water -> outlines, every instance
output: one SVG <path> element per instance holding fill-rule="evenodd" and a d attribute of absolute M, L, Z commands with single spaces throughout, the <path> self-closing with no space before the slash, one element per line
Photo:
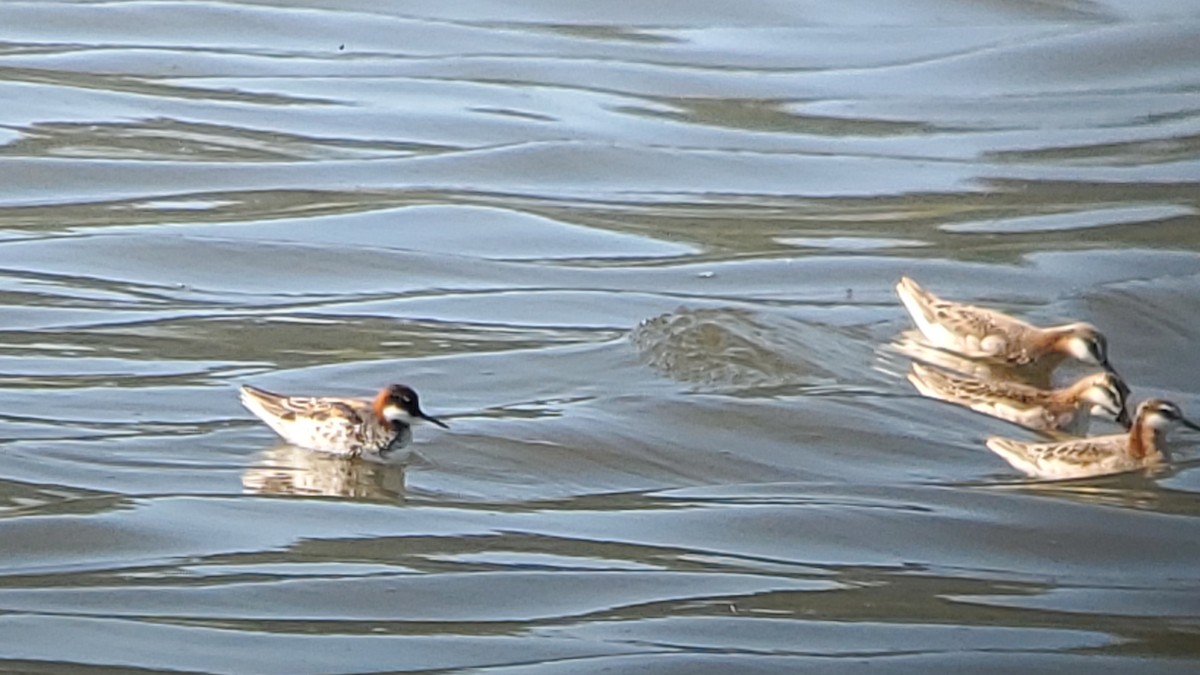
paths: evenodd
<path fill-rule="evenodd" d="M 907 361 L 885 346 L 909 326 L 891 288 L 903 273 L 946 295 L 994 305 L 1041 322 L 1084 318 L 1102 327 L 1136 399 L 1165 395 L 1200 417 L 1199 59 L 1200 12 L 1184 1 L 985 3 L 955 1 L 558 3 L 180 2 L 7 2 L 0 11 L 0 671 L 26 673 L 782 673 L 802 670 L 1192 672 L 1200 659 L 1200 477 L 1197 438 L 1178 433 L 1171 471 L 1058 484 L 1025 481 L 981 444 L 988 434 L 1028 436 L 1002 422 L 917 397 L 902 377 Z M 389 381 L 408 382 L 452 429 L 420 427 L 409 467 L 353 463 L 284 446 L 236 403 L 240 382 L 293 392 L 366 395 Z"/>

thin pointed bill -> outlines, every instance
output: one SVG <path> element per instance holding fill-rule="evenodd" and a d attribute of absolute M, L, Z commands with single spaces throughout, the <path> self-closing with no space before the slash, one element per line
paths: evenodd
<path fill-rule="evenodd" d="M 1193 430 L 1200 431 L 1200 425 L 1197 424 L 1186 418 L 1180 417 L 1179 420 L 1181 424 Z"/>
<path fill-rule="evenodd" d="M 449 425 L 434 417 L 421 412 L 417 415 L 422 419 L 428 421 L 441 427 L 445 429 L 449 429 Z"/>
<path fill-rule="evenodd" d="M 1120 411 L 1116 416 L 1116 421 L 1128 430 L 1132 427 L 1132 420 L 1129 414 L 1127 402 L 1131 395 L 1131 391 L 1125 381 L 1113 368 L 1107 360 L 1101 366 L 1112 376 L 1118 395 L 1118 400 L 1122 406 Z"/>
<path fill-rule="evenodd" d="M 1116 384 L 1122 400 L 1127 400 L 1132 392 L 1125 381 L 1116 370 L 1112 366 L 1107 360 L 1100 365 L 1103 369 L 1112 376 Z"/>

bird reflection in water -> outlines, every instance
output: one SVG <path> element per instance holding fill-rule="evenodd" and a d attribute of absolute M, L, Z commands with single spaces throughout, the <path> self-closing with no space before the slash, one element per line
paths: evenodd
<path fill-rule="evenodd" d="M 246 469 L 242 476 L 243 489 L 248 493 L 271 495 L 325 496 L 374 501 L 403 501 L 405 497 L 405 471 L 402 465 L 377 463 L 342 457 L 328 453 L 315 452 L 286 444 L 281 444 L 264 452 L 254 465 Z"/>
<path fill-rule="evenodd" d="M 928 344 L 916 329 L 903 331 L 888 345 L 890 350 L 904 357 L 972 378 L 1003 382 L 1012 382 L 1044 389 L 1050 389 L 1053 368 L 1037 365 L 1018 367 L 979 361 L 939 349 Z"/>

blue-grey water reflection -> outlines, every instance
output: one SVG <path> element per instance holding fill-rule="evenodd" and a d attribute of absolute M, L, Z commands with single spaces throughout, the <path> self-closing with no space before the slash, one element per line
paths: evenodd
<path fill-rule="evenodd" d="M 843 3 L 598 2 L 58 2 L 0 4 L 0 669 L 6 672 L 437 673 L 784 673 L 802 670 L 1193 671 L 1200 660 L 1195 634 L 1200 615 L 1200 439 L 1177 434 L 1172 471 L 1056 485 L 1029 484 L 981 444 L 986 435 L 1022 433 L 1003 422 L 922 398 L 905 383 L 906 356 L 887 346 L 910 327 L 891 288 L 906 273 L 947 295 L 1003 308 L 1040 323 L 1082 318 L 1101 326 L 1135 399 L 1165 395 L 1200 417 L 1200 200 L 1199 11 L 1188 2 L 1126 0 L 1026 3 L 866 0 Z M 236 403 L 240 382 L 291 392 L 366 395 L 389 381 L 408 382 L 451 428 L 419 427 L 409 467 L 362 464 L 284 446 Z"/>

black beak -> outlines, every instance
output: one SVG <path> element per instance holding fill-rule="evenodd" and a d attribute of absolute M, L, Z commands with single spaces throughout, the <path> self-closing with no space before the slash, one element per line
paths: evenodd
<path fill-rule="evenodd" d="M 1200 431 L 1200 426 L 1193 422 L 1180 416 L 1179 420 L 1183 425 L 1196 431 Z"/>
<path fill-rule="evenodd" d="M 1116 416 L 1115 420 L 1126 429 L 1130 429 L 1132 425 L 1132 420 L 1129 416 L 1127 402 L 1131 396 L 1131 391 L 1125 381 L 1111 366 L 1106 360 L 1102 365 L 1111 376 L 1114 381 L 1122 407 Z"/>
<path fill-rule="evenodd" d="M 1123 378 L 1115 370 L 1107 360 L 1102 365 L 1103 369 L 1112 376 L 1123 399 L 1127 399 L 1131 392 L 1131 391 Z"/>
<path fill-rule="evenodd" d="M 1132 425 L 1132 421 L 1129 415 L 1127 408 L 1123 407 L 1116 416 L 1115 420 L 1127 430 L 1131 429 Z"/>
<path fill-rule="evenodd" d="M 417 416 L 420 418 L 430 422 L 439 426 L 445 429 L 449 429 L 448 425 L 440 420 L 432 416 L 428 415 L 423 412 L 418 412 Z"/>

